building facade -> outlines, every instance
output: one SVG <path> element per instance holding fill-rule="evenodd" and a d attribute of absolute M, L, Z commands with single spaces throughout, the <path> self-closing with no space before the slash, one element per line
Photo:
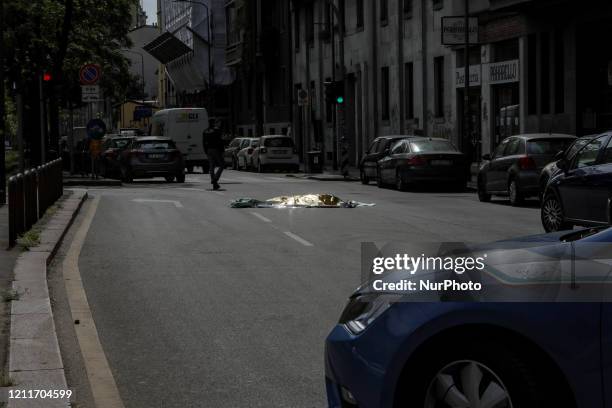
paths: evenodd
<path fill-rule="evenodd" d="M 337 159 L 344 134 L 352 165 L 356 164 L 376 136 L 395 134 L 418 134 L 449 139 L 477 163 L 484 153 L 490 153 L 504 137 L 521 132 L 560 132 L 580 135 L 598 132 L 610 128 L 610 87 L 612 83 L 612 64 L 609 51 L 590 52 L 592 44 L 606 37 L 611 27 L 609 2 L 595 1 L 461 0 L 293 0 L 292 5 L 292 39 L 294 104 L 293 127 L 296 140 L 304 150 L 319 148 L 324 151 L 327 166 Z M 466 55 L 465 37 L 455 44 L 443 43 L 443 31 L 452 33 L 453 25 L 464 20 L 467 5 L 468 13 L 477 28 L 477 34 Z M 324 83 L 345 77 L 344 103 L 340 108 L 326 103 Z M 307 91 L 307 101 L 298 105 L 298 90 Z M 466 58 L 469 63 L 469 77 L 466 97 L 465 69 Z M 340 22 L 343 18 L 345 24 L 342 39 Z M 345 73 L 343 77 L 341 63 L 343 59 Z"/>
<path fill-rule="evenodd" d="M 226 54 L 226 64 L 231 68 L 235 81 L 232 87 L 230 98 L 231 108 L 231 128 L 233 134 L 239 136 L 259 136 L 265 134 L 286 134 L 290 132 L 292 109 L 292 67 L 290 5 L 286 0 L 231 0 L 226 2 L 227 39 Z"/>
<path fill-rule="evenodd" d="M 158 18 L 159 36 L 144 48 L 159 61 L 158 72 L 158 93 L 161 106 L 166 108 L 175 107 L 204 107 L 208 109 L 211 116 L 223 117 L 227 115 L 228 109 L 227 87 L 231 84 L 233 79 L 225 63 L 225 47 L 226 37 L 224 0 L 202 0 L 190 1 L 158 0 Z"/>

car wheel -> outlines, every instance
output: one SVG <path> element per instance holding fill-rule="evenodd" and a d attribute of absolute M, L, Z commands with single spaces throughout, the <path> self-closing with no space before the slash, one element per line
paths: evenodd
<path fill-rule="evenodd" d="M 362 184 L 367 185 L 368 185 L 370 181 L 368 176 L 366 175 L 364 170 L 362 169 L 361 168 L 360 175 L 360 180 Z"/>
<path fill-rule="evenodd" d="M 173 176 L 165 176 L 165 180 L 169 183 L 172 183 L 174 181 L 175 177 Z"/>
<path fill-rule="evenodd" d="M 510 200 L 510 204 L 513 206 L 520 206 L 523 202 L 523 197 L 519 189 L 518 183 L 517 183 L 515 179 L 511 180 L 508 186 L 508 195 Z"/>
<path fill-rule="evenodd" d="M 484 202 L 490 202 L 491 198 L 491 194 L 488 194 L 486 188 L 484 180 L 480 179 L 479 179 L 477 187 L 477 189 L 479 201 Z"/>
<path fill-rule="evenodd" d="M 405 191 L 408 189 L 408 185 L 405 181 L 401 175 L 402 174 L 398 171 L 396 171 L 396 183 L 395 181 L 396 189 L 399 191 Z"/>
<path fill-rule="evenodd" d="M 474 338 L 467 342 L 461 340 L 460 347 L 443 348 L 426 354 L 429 359 L 414 364 L 422 369 L 404 376 L 402 389 L 397 406 L 436 408 L 464 407 L 469 408 L 492 406 L 500 408 L 543 408 L 551 406 L 571 406 L 568 396 L 555 387 L 551 380 L 554 376 L 548 373 L 546 369 L 525 356 L 520 348 L 500 341 L 493 343 L 483 343 Z"/>
<path fill-rule="evenodd" d="M 554 193 L 550 193 L 545 198 L 541 207 L 541 218 L 542 224 L 546 232 L 553 232 L 571 229 L 573 225 L 564 221 L 564 215 L 562 206 L 560 201 Z"/>
<path fill-rule="evenodd" d="M 185 181 L 185 174 L 178 174 L 176 177 L 177 184 L 178 183 L 184 183 Z"/>

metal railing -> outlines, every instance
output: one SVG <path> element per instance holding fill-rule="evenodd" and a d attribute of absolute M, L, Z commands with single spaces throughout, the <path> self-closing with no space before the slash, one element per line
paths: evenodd
<path fill-rule="evenodd" d="M 30 229 L 45 213 L 50 206 L 63 195 L 63 168 L 61 158 L 9 178 L 8 185 L 9 239 L 9 247 L 14 246 L 18 237 Z"/>

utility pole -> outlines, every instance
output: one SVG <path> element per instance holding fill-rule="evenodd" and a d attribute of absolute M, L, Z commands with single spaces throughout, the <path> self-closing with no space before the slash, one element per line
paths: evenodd
<path fill-rule="evenodd" d="M 5 99 L 4 58 L 5 51 L 4 50 L 4 0 L 0 0 L 0 206 L 6 204 L 6 174 L 5 151 L 6 130 L 5 115 Z"/>
<path fill-rule="evenodd" d="M 335 54 L 336 50 L 335 43 L 334 27 L 335 21 L 335 12 L 332 11 L 330 14 L 330 25 L 331 47 L 331 59 L 332 69 L 331 73 L 332 83 L 336 82 L 336 61 Z M 332 113 L 333 141 L 333 170 L 338 170 L 338 131 L 337 114 L 335 109 L 331 109 Z M 328 4 L 328 7 L 333 10 L 333 4 Z"/>

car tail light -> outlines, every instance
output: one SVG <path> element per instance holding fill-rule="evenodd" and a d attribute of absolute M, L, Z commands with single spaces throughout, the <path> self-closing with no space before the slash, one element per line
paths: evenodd
<path fill-rule="evenodd" d="M 407 164 L 411 166 L 423 166 L 427 165 L 427 160 L 421 156 L 415 156 L 411 158 L 409 158 L 406 162 Z"/>
<path fill-rule="evenodd" d="M 526 156 L 522 156 L 524 157 L 519 158 L 518 163 L 520 169 L 523 170 L 535 170 L 537 167 L 535 162 L 532 157 Z"/>
<path fill-rule="evenodd" d="M 263 147 L 261 148 L 260 149 L 260 153 L 264 153 L 263 154 L 267 153 L 267 149 Z"/>

